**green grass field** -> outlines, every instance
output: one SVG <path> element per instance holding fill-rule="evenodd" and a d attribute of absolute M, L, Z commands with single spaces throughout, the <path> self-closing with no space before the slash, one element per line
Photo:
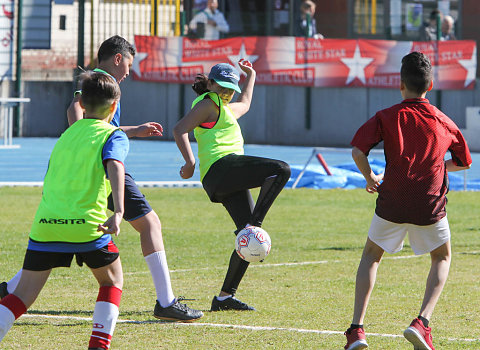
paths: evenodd
<path fill-rule="evenodd" d="M 345 343 L 343 333 L 351 322 L 355 276 L 375 204 L 375 196 L 360 190 L 285 190 L 275 203 L 263 225 L 272 238 L 272 252 L 265 262 L 252 264 L 239 288 L 238 298 L 256 307 L 257 312 L 208 312 L 212 297 L 219 292 L 234 243 L 234 225 L 221 205 L 210 203 L 202 189 L 143 189 L 162 221 L 167 254 L 175 294 L 197 299 L 188 305 L 206 311 L 203 319 L 193 324 L 164 323 L 152 317 L 155 298 L 153 283 L 141 253 L 138 235 L 127 223 L 123 223 L 121 235 L 114 240 L 120 249 L 125 276 L 124 289 L 119 319 L 110 349 L 342 349 Z M 449 279 L 431 321 L 436 349 L 480 349 L 480 285 L 479 192 L 455 192 L 449 194 L 448 214 L 452 233 L 453 257 Z M 26 316 L 19 319 L 0 345 L 0 349 L 86 349 L 91 329 L 91 317 L 98 288 L 88 268 L 70 267 L 54 270 L 43 291 Z M 401 333 L 418 313 L 430 263 L 428 255 L 414 257 L 407 241 L 403 251 L 395 255 L 385 255 L 367 313 L 365 324 L 370 349 L 412 349 Z M 30 226 L 41 195 L 41 188 L 0 188 L 0 280 L 9 280 L 22 264 Z"/>

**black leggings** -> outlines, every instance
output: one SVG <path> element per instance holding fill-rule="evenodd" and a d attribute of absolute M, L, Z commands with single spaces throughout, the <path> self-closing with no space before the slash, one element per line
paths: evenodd
<path fill-rule="evenodd" d="M 235 223 L 236 227 L 235 235 L 248 224 L 260 227 L 268 211 L 290 177 L 290 168 L 288 164 L 282 161 L 259 157 L 230 154 L 220 159 L 212 165 L 203 180 L 203 186 L 212 201 L 222 203 Z M 234 295 L 249 263 L 239 257 L 237 253 L 233 251 L 225 280 L 222 289 L 226 293 Z M 254 202 L 249 189 L 261 187 L 256 204 Z"/>

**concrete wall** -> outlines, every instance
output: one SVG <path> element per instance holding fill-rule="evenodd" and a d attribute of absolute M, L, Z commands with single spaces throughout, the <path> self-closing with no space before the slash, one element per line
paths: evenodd
<path fill-rule="evenodd" d="M 28 82 L 24 84 L 23 96 L 31 98 L 31 102 L 24 105 L 23 110 L 23 117 L 20 124 L 21 130 L 20 135 L 32 137 L 54 137 L 58 136 L 66 129 L 67 125 L 66 111 L 73 95 L 72 82 Z"/>
<path fill-rule="evenodd" d="M 349 143 L 358 127 L 379 110 L 400 102 L 401 96 L 399 90 L 385 89 L 343 88 L 310 88 L 279 86 L 263 86 L 259 85 L 255 87 L 254 97 L 250 111 L 239 120 L 246 143 L 314 146 L 330 146 L 349 147 Z M 133 81 L 129 79 L 122 83 L 122 125 L 135 125 L 150 121 L 160 122 L 165 130 L 163 140 L 173 140 L 172 130 L 176 122 L 188 111 L 195 96 L 189 85 L 163 84 Z M 65 82 L 26 82 L 24 88 L 24 96 L 31 98 L 31 103 L 25 106 L 22 123 L 22 136 L 59 136 L 67 126 L 65 111 L 70 103 L 73 90 L 71 83 Z M 480 86 L 474 90 L 456 91 L 441 91 L 441 106 L 443 111 L 452 118 L 461 129 L 468 128 L 465 115 L 467 106 L 480 106 Z M 311 113 L 310 128 L 306 128 L 306 101 L 310 92 Z M 438 103 L 437 92 L 433 91 L 426 96 L 434 104 Z"/>

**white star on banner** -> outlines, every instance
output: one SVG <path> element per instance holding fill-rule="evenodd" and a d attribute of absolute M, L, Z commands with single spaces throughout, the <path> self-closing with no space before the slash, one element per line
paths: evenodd
<path fill-rule="evenodd" d="M 346 85 L 347 85 L 351 82 L 357 77 L 364 85 L 366 83 L 365 78 L 365 74 L 364 69 L 375 59 L 371 58 L 362 57 L 360 51 L 358 44 L 357 43 L 355 50 L 354 56 L 351 58 L 341 58 L 341 60 L 349 69 L 349 73 L 347 78 Z"/>
<path fill-rule="evenodd" d="M 243 58 L 249 61 L 253 64 L 258 58 L 260 56 L 254 55 L 248 55 L 246 51 L 244 43 L 242 41 L 242 44 L 238 54 L 236 55 L 232 55 L 228 56 L 228 57 L 230 61 L 237 69 L 241 74 L 246 75 L 246 73 L 241 70 L 238 64 L 238 61 Z"/>
<path fill-rule="evenodd" d="M 132 64 L 131 70 L 139 77 L 143 76 L 142 75 L 140 67 L 140 62 L 144 60 L 148 55 L 148 53 L 142 52 L 138 52 L 135 56 L 133 61 Z"/>
<path fill-rule="evenodd" d="M 475 47 L 473 52 L 472 55 L 471 59 L 467 59 L 463 60 L 459 59 L 458 62 L 461 65 L 467 70 L 467 73 L 464 85 L 464 87 L 468 86 L 471 82 L 475 80 L 476 76 L 477 54 L 477 48 Z"/>

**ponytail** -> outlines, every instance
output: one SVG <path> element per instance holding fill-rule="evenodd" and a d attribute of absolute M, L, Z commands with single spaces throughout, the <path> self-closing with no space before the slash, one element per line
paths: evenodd
<path fill-rule="evenodd" d="M 207 89 L 208 77 L 204 74 L 197 74 L 197 75 L 193 84 L 192 85 L 192 89 L 199 95 L 201 95 L 207 92 L 209 92 L 208 87 Z"/>

